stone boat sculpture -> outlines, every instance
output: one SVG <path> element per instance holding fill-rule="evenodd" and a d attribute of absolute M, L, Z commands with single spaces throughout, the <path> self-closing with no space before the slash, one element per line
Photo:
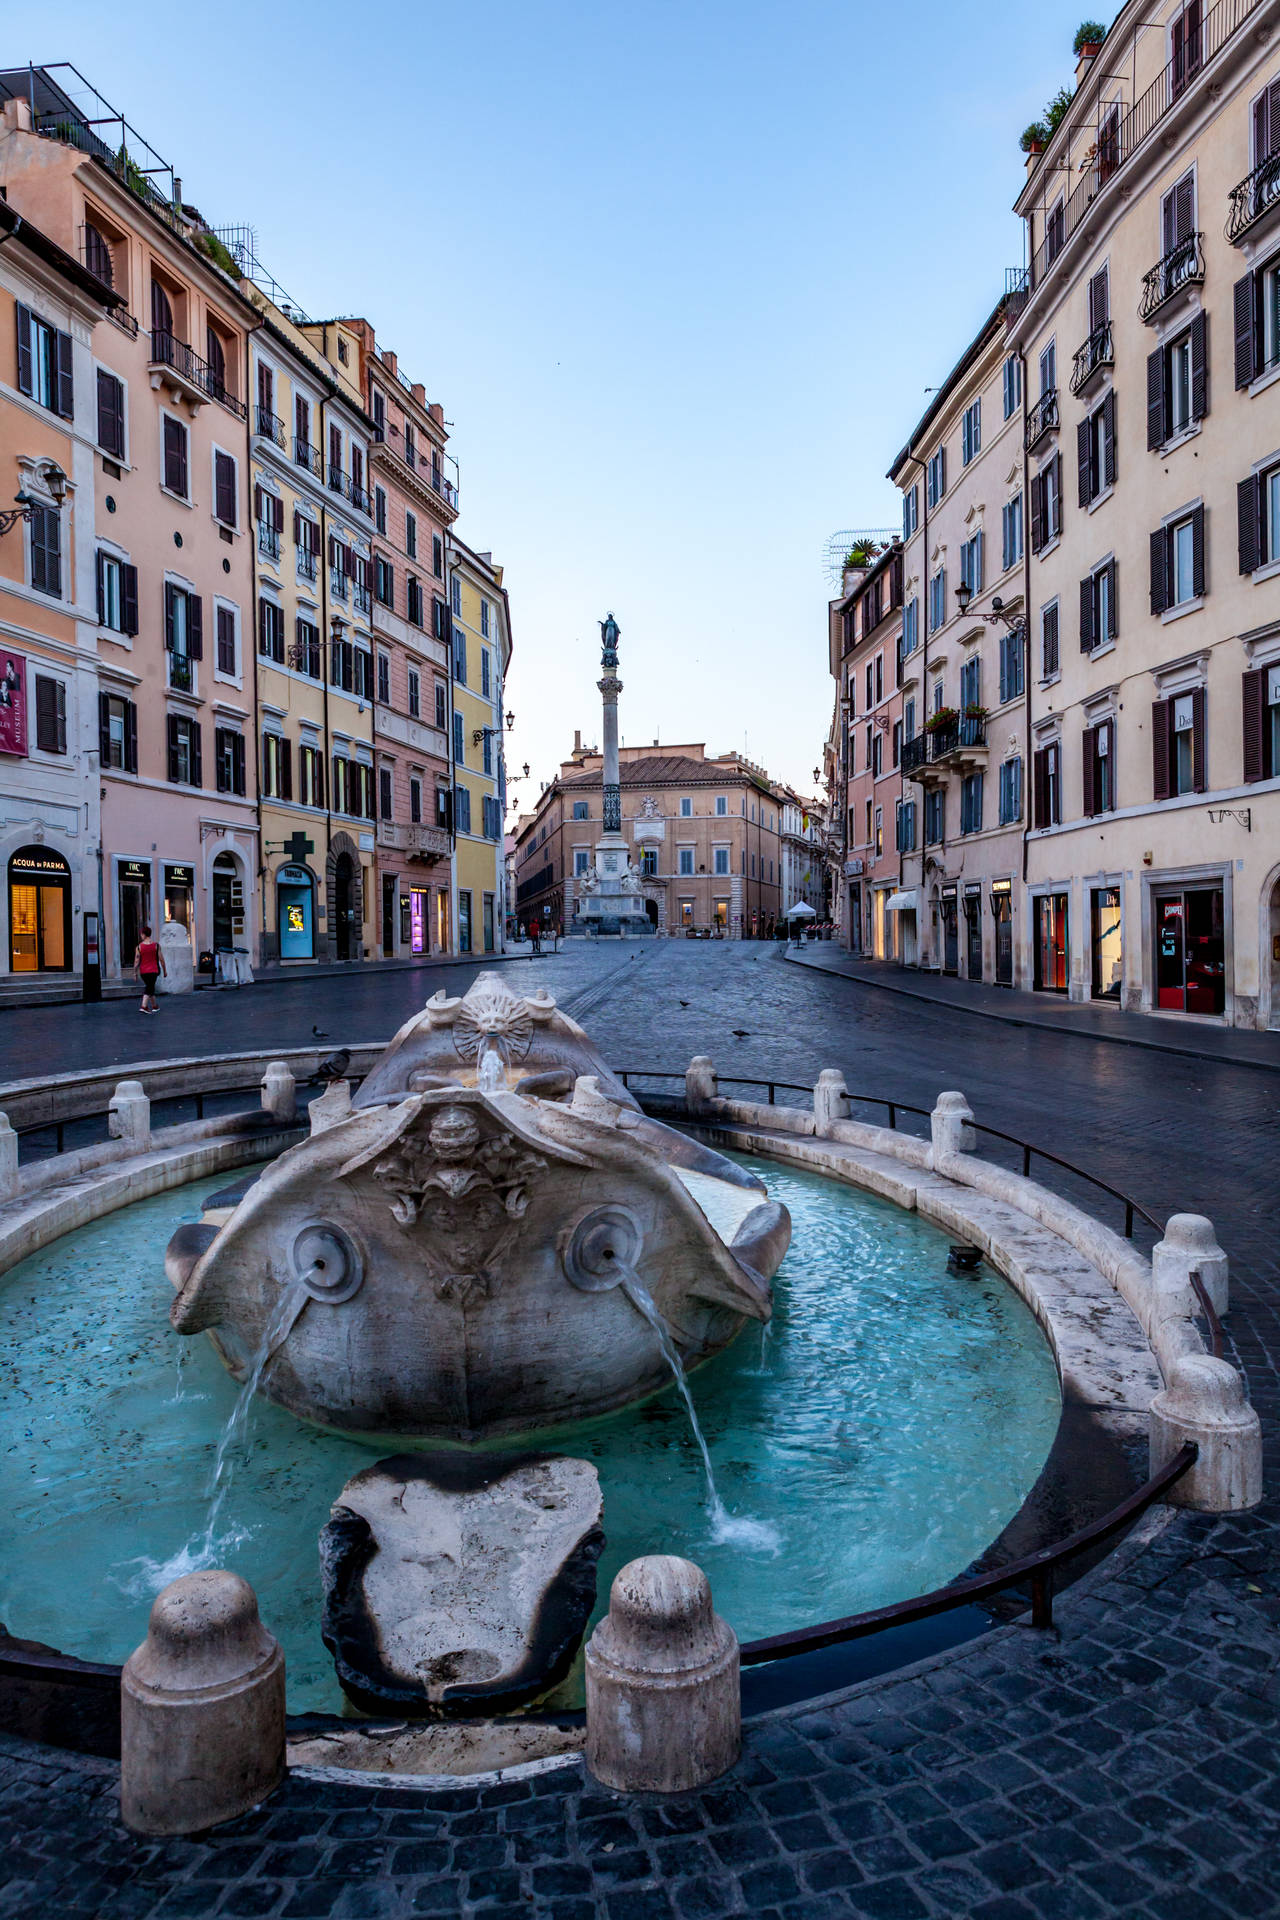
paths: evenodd
<path fill-rule="evenodd" d="M 748 1320 L 770 1318 L 770 1283 L 790 1239 L 790 1218 L 752 1175 L 647 1116 L 595 1055 L 585 1034 L 544 991 L 521 998 L 488 973 L 461 999 L 438 994 L 392 1041 L 344 1113 L 283 1154 L 248 1186 L 213 1197 L 203 1221 L 177 1230 L 165 1263 L 176 1292 L 170 1319 L 181 1334 L 209 1333 L 230 1371 L 303 1419 L 382 1443 L 388 1434 L 432 1444 L 535 1430 L 611 1411 L 666 1384 L 672 1352 L 689 1368 L 725 1348 Z"/>

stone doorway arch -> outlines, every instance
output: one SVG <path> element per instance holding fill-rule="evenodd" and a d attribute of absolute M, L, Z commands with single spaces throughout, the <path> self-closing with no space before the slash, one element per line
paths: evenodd
<path fill-rule="evenodd" d="M 326 861 L 326 897 L 329 953 L 332 959 L 340 961 L 360 961 L 363 957 L 362 932 L 364 920 L 363 879 L 358 846 L 350 834 L 340 831 L 333 834 Z"/>

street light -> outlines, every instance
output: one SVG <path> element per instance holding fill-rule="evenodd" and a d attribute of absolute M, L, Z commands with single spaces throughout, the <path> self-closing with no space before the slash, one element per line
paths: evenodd
<path fill-rule="evenodd" d="M 1006 610 L 1001 597 L 997 595 L 992 597 L 991 610 L 978 616 L 990 625 L 1002 624 L 1011 633 L 1022 631 L 1023 621 Z M 962 618 L 966 613 L 973 597 L 973 590 L 967 582 L 962 581 L 954 591 Z"/>
<path fill-rule="evenodd" d="M 962 579 L 955 591 L 961 617 L 967 613 L 972 597 L 972 589 L 968 582 Z"/>
<path fill-rule="evenodd" d="M 8 533 L 19 521 L 30 522 L 36 510 L 45 504 L 28 492 L 22 485 L 15 496 L 15 507 L 0 511 L 0 537 Z M 48 490 L 53 506 L 59 510 L 64 503 L 67 489 L 67 474 L 55 462 L 46 462 L 38 470 Z"/>

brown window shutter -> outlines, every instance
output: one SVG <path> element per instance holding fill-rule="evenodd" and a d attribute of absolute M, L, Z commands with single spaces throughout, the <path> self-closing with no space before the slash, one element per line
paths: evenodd
<path fill-rule="evenodd" d="M 1205 561 L 1205 510 L 1202 503 L 1194 509 L 1192 517 L 1193 575 L 1193 593 L 1197 598 L 1203 596 L 1206 590 Z"/>
<path fill-rule="evenodd" d="M 1242 676 L 1243 732 L 1243 777 L 1245 782 L 1255 782 L 1267 778 L 1265 744 L 1265 670 L 1245 671 Z"/>
<path fill-rule="evenodd" d="M 1117 803 L 1116 720 L 1110 719 L 1103 723 L 1110 771 L 1108 810 L 1114 811 Z"/>
<path fill-rule="evenodd" d="M 30 310 L 20 303 L 15 303 L 15 313 L 17 340 L 17 380 L 19 391 L 28 396 L 32 396 L 34 391 L 34 370 L 32 316 Z"/>
<path fill-rule="evenodd" d="M 1259 476 L 1253 475 L 1238 484 L 1237 494 L 1238 506 L 1238 538 L 1239 570 L 1241 574 L 1250 574 L 1258 567 L 1260 559 L 1260 496 L 1261 488 Z"/>
<path fill-rule="evenodd" d="M 99 625 L 105 625 L 104 559 L 104 555 L 100 549 L 96 552 L 96 573 L 97 617 Z"/>
<path fill-rule="evenodd" d="M 1150 600 L 1152 615 L 1161 615 L 1169 605 L 1168 566 L 1169 542 L 1167 530 L 1161 527 L 1150 535 L 1150 563 L 1151 567 Z"/>
<path fill-rule="evenodd" d="M 110 764 L 110 696 L 104 692 L 100 692 L 98 701 L 99 711 L 99 759 L 100 769 L 105 770 Z"/>
<path fill-rule="evenodd" d="M 137 708 L 135 702 L 125 701 L 125 717 L 124 770 L 133 773 L 138 772 L 137 733 Z"/>
<path fill-rule="evenodd" d="M 166 650 L 173 651 L 175 646 L 175 632 L 174 628 L 176 596 L 178 590 L 172 583 L 166 582 L 164 586 L 164 645 Z"/>
<path fill-rule="evenodd" d="M 202 726 L 197 720 L 189 722 L 191 739 L 192 785 L 199 788 L 203 785 L 202 762 Z"/>
<path fill-rule="evenodd" d="M 1156 700 L 1152 706 L 1153 798 L 1157 802 L 1169 799 L 1171 788 L 1170 750 L 1171 744 L 1172 707 L 1170 700 Z"/>
<path fill-rule="evenodd" d="M 1192 690 L 1193 748 L 1193 791 L 1200 792 L 1206 791 L 1206 694 L 1203 686 Z"/>
<path fill-rule="evenodd" d="M 1083 761 L 1082 767 L 1083 779 L 1083 812 L 1086 817 L 1093 816 L 1098 810 L 1097 791 L 1098 747 L 1099 729 L 1089 728 L 1082 733 Z"/>
<path fill-rule="evenodd" d="M 187 594 L 187 624 L 188 654 L 190 658 L 198 661 L 203 658 L 202 637 L 202 602 L 200 596 L 195 594 Z"/>
<path fill-rule="evenodd" d="M 1197 421 L 1203 419 L 1207 412 L 1207 316 L 1203 310 L 1196 313 L 1192 320 L 1190 330 L 1191 364 L 1191 417 Z"/>
<path fill-rule="evenodd" d="M 299 512 L 295 509 L 293 513 L 293 542 L 298 548 L 303 545 L 301 530 L 302 520 Z"/>
<path fill-rule="evenodd" d="M 1109 283 L 1107 270 L 1104 268 L 1090 278 L 1088 292 L 1089 322 L 1091 334 L 1105 326 L 1109 317 Z"/>
<path fill-rule="evenodd" d="M 1047 825 L 1047 755 L 1044 749 L 1033 752 L 1033 790 L 1034 824 L 1037 829 Z"/>
<path fill-rule="evenodd" d="M 254 517 L 256 522 L 261 523 L 263 518 L 262 506 L 263 498 L 263 491 L 260 484 L 255 483 L 253 496 L 254 504 Z"/>
<path fill-rule="evenodd" d="M 1116 396 L 1114 388 L 1108 390 L 1103 403 L 1103 467 L 1102 482 L 1106 487 L 1115 484 L 1117 473 Z"/>
<path fill-rule="evenodd" d="M 1056 524 L 1052 526 L 1046 525 L 1046 535 L 1050 540 L 1061 534 L 1063 521 L 1063 466 L 1062 455 L 1060 451 L 1054 457 L 1052 465 L 1054 476 L 1053 497 L 1056 504 Z"/>
<path fill-rule="evenodd" d="M 139 630 L 138 609 L 138 572 L 136 566 L 122 563 L 121 573 L 122 631 L 127 635 L 136 636 Z"/>
<path fill-rule="evenodd" d="M 1166 437 L 1165 418 L 1165 354 L 1163 348 L 1158 348 L 1147 357 L 1147 450 L 1153 450 L 1162 446 Z"/>
<path fill-rule="evenodd" d="M 283 499 L 277 495 L 273 500 L 274 523 L 275 531 L 278 536 L 282 534 L 284 521 Z"/>
<path fill-rule="evenodd" d="M 1256 276 L 1251 272 L 1235 283 L 1233 293 L 1234 335 L 1234 372 L 1235 388 L 1240 389 L 1252 383 L 1255 372 L 1255 330 Z"/>
<path fill-rule="evenodd" d="M 74 418 L 74 397 L 71 335 L 57 331 L 55 335 L 56 351 L 56 375 L 57 409 L 60 416 L 69 420 Z"/>
<path fill-rule="evenodd" d="M 292 763 L 292 746 L 289 740 L 282 736 L 278 742 L 280 758 L 280 798 L 291 801 L 293 796 Z"/>
<path fill-rule="evenodd" d="M 1079 504 L 1082 509 L 1087 508 L 1092 498 L 1090 449 L 1091 451 L 1091 420 L 1088 416 L 1077 424 L 1077 456 L 1078 460 Z"/>
<path fill-rule="evenodd" d="M 1110 588 L 1107 633 L 1099 635 L 1099 641 L 1114 640 L 1118 633 L 1118 564 L 1114 559 L 1109 562 L 1106 570 L 1109 575 Z"/>
<path fill-rule="evenodd" d="M 179 723 L 178 716 L 171 714 L 167 716 L 167 776 L 170 782 L 176 782 L 178 778 L 178 731 Z"/>
<path fill-rule="evenodd" d="M 1095 631 L 1095 598 L 1093 577 L 1089 576 L 1080 581 L 1080 650 L 1085 653 L 1091 653 L 1100 638 Z"/>
<path fill-rule="evenodd" d="M 1037 474 L 1030 481 L 1030 524 L 1032 553 L 1038 553 L 1045 543 L 1044 516 L 1043 476 Z"/>

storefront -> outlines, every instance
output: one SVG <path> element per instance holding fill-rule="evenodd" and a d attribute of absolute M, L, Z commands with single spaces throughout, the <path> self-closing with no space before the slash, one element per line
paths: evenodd
<path fill-rule="evenodd" d="M 1036 896 L 1034 904 L 1034 990 L 1065 993 L 1068 989 L 1068 899 L 1066 892 Z"/>
<path fill-rule="evenodd" d="M 1122 989 L 1122 923 L 1121 894 L 1118 886 L 1091 889 L 1090 906 L 1091 985 L 1091 997 L 1096 1000 L 1106 999 L 1119 1005 Z"/>
<path fill-rule="evenodd" d="M 980 883 L 970 883 L 965 886 L 964 905 L 966 932 L 966 975 L 970 981 L 982 981 L 983 975 L 982 896 Z"/>
<path fill-rule="evenodd" d="M 1225 1010 L 1225 937 L 1223 888 L 1219 885 L 1156 892 L 1154 896 L 1156 1004 L 1161 1010 L 1221 1016 Z"/>
<path fill-rule="evenodd" d="M 412 887 L 402 899 L 407 915 L 407 933 L 406 944 L 413 954 L 430 951 L 430 918 L 429 907 L 430 889 L 423 887 Z"/>
<path fill-rule="evenodd" d="M 152 869 L 150 861 L 122 858 L 117 861 L 117 923 L 119 962 L 123 973 L 131 970 L 144 926 L 152 925 Z"/>
<path fill-rule="evenodd" d="M 196 942 L 195 878 L 194 868 L 188 865 L 165 863 L 163 868 L 164 890 L 164 926 L 179 925 L 185 929 L 194 949 Z"/>
<path fill-rule="evenodd" d="M 18 849 L 10 858 L 8 875 L 10 946 L 9 965 L 13 973 L 70 971 L 73 965 L 71 872 L 67 861 L 55 851 L 37 844 Z"/>
<path fill-rule="evenodd" d="M 995 971 L 996 985 L 1013 986 L 1013 919 L 1012 884 L 1010 880 L 999 880 L 992 883 L 990 903 L 994 927 Z"/>
<path fill-rule="evenodd" d="M 310 960 L 315 957 L 315 880 L 308 869 L 298 864 L 290 864 L 279 868 L 276 877 L 279 955 L 282 961 Z"/>

